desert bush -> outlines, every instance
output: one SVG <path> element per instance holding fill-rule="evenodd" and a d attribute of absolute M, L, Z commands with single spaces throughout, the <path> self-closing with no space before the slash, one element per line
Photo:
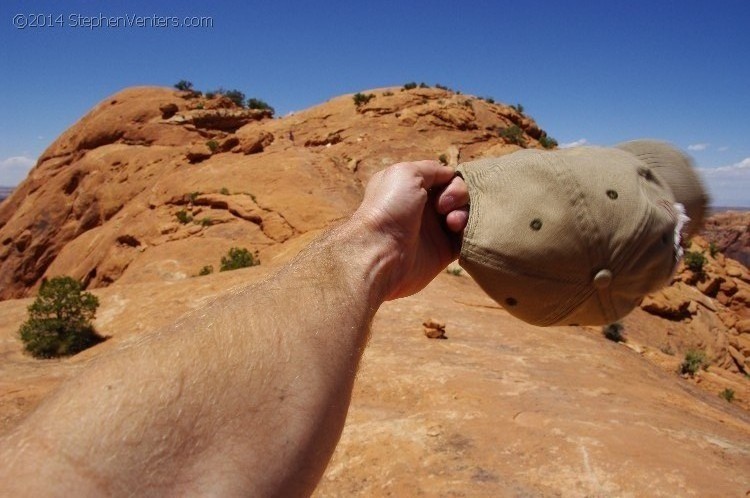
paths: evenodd
<path fill-rule="evenodd" d="M 411 82 L 404 84 L 403 87 L 404 90 L 411 90 L 417 88 L 417 83 L 415 82 Z"/>
<path fill-rule="evenodd" d="M 206 145 L 211 151 L 213 153 L 217 152 L 219 148 L 219 143 L 215 140 L 211 139 L 206 142 Z"/>
<path fill-rule="evenodd" d="M 446 154 L 440 154 L 438 158 L 438 159 L 443 165 L 447 165 L 448 163 L 448 159 Z"/>
<path fill-rule="evenodd" d="M 702 274 L 704 270 L 704 265 L 706 264 L 707 260 L 705 256 L 702 252 L 692 251 L 685 251 L 684 258 L 685 266 L 692 271 L 697 274 Z"/>
<path fill-rule="evenodd" d="M 192 221 L 193 219 L 191 215 L 185 210 L 181 210 L 176 213 L 176 217 L 178 221 L 182 224 L 186 224 Z"/>
<path fill-rule="evenodd" d="M 211 218 L 209 217 L 204 217 L 199 221 L 195 223 L 198 224 L 204 227 L 208 227 L 213 225 L 213 222 Z"/>
<path fill-rule="evenodd" d="M 179 80 L 174 86 L 177 90 L 184 91 L 192 91 L 193 89 L 193 83 L 189 81 L 185 80 Z"/>
<path fill-rule="evenodd" d="M 514 105 L 509 106 L 518 112 L 518 113 L 523 114 L 524 112 L 524 106 L 521 104 L 519 103 L 515 105 Z"/>
<path fill-rule="evenodd" d="M 245 248 L 232 247 L 229 251 L 227 255 L 222 257 L 220 271 L 228 271 L 242 268 L 255 266 L 260 264 L 260 260 L 255 257 Z"/>
<path fill-rule="evenodd" d="M 270 111 L 271 115 L 275 114 L 275 109 L 263 100 L 255 98 L 250 98 L 247 100 L 246 107 L 249 109 L 253 109 L 266 110 Z"/>
<path fill-rule="evenodd" d="M 559 144 L 558 143 L 555 139 L 550 137 L 546 135 L 542 135 L 539 140 L 540 144 L 546 149 L 550 149 L 555 147 Z"/>
<path fill-rule="evenodd" d="M 523 137 L 523 131 L 518 126 L 514 124 L 501 130 L 499 135 L 510 143 L 516 144 L 521 146 L 525 145 L 525 141 Z"/>
<path fill-rule="evenodd" d="M 460 276 L 463 270 L 460 266 L 454 266 L 450 267 L 446 268 L 446 273 L 448 273 L 454 276 Z"/>
<path fill-rule="evenodd" d="M 605 338 L 611 341 L 616 342 L 626 342 L 623 334 L 624 328 L 622 324 L 618 322 L 613 323 L 609 324 L 602 327 L 602 332 Z"/>
<path fill-rule="evenodd" d="M 496 103 L 495 102 L 494 98 L 490 97 L 482 97 L 480 98 L 488 103 L 492 104 Z"/>
<path fill-rule="evenodd" d="M 708 360 L 705 352 L 701 350 L 689 350 L 686 354 L 684 359 L 679 368 L 679 373 L 693 376 L 702 368 L 705 370 L 708 366 Z"/>
<path fill-rule="evenodd" d="M 449 91 L 452 90 L 448 87 L 444 85 L 437 83 L 435 84 L 435 88 L 446 91 Z"/>
<path fill-rule="evenodd" d="M 725 389 L 720 392 L 719 391 L 719 396 L 727 401 L 731 403 L 734 399 L 735 395 L 735 391 L 734 390 L 729 388 L 725 388 Z"/>
<path fill-rule="evenodd" d="M 425 82 L 421 82 L 419 85 L 419 88 L 430 88 Z"/>
<path fill-rule="evenodd" d="M 48 358 L 73 355 L 101 342 L 106 339 L 98 334 L 91 323 L 99 304 L 98 298 L 89 292 L 82 292 L 81 283 L 70 277 L 62 276 L 43 281 L 36 299 L 28 308 L 29 317 L 19 329 L 19 334 L 26 350 L 36 358 Z"/>
<path fill-rule="evenodd" d="M 224 195 L 230 195 L 230 191 L 226 187 L 222 187 L 220 191 L 221 194 Z"/>
<path fill-rule="evenodd" d="M 718 248 L 715 244 L 714 242 L 710 242 L 709 245 L 709 252 L 711 257 L 714 259 L 719 251 Z"/>
<path fill-rule="evenodd" d="M 194 203 L 197 199 L 201 192 L 195 191 L 187 194 L 187 197 L 190 203 Z"/>
<path fill-rule="evenodd" d="M 213 266 L 211 265 L 207 265 L 202 267 L 198 274 L 200 276 L 204 276 L 213 273 Z"/>
<path fill-rule="evenodd" d="M 356 93 L 353 97 L 354 104 L 358 108 L 366 104 L 376 96 L 373 94 L 368 94 Z"/>
<path fill-rule="evenodd" d="M 238 106 L 243 108 L 245 105 L 245 99 L 246 97 L 244 93 L 238 90 L 235 89 L 231 90 L 227 90 L 222 92 L 224 96 L 228 98 Z"/>
<path fill-rule="evenodd" d="M 389 91 L 384 91 L 382 95 L 385 96 L 392 96 L 394 95 L 393 92 Z"/>
<path fill-rule="evenodd" d="M 212 99 L 216 96 L 216 92 L 214 91 L 208 91 L 205 93 L 205 97 L 208 99 Z"/>

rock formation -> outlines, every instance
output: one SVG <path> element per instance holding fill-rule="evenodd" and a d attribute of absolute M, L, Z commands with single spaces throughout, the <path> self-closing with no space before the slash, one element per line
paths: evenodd
<path fill-rule="evenodd" d="M 352 211 L 361 197 L 362 185 L 375 171 L 398 161 L 427 158 L 456 161 L 515 151 L 521 146 L 538 146 L 543 133 L 534 121 L 510 107 L 440 89 L 380 89 L 368 103 L 356 107 L 351 96 L 341 96 L 317 107 L 279 119 L 272 119 L 268 110 L 241 109 L 223 95 L 209 99 L 196 94 L 161 88 L 130 88 L 106 99 L 62 135 L 42 155 L 29 176 L 0 207 L 0 299 L 31 295 L 43 277 L 64 274 L 83 280 L 88 288 L 107 286 L 115 282 L 172 281 L 194 275 L 204 266 L 218 260 L 231 246 L 242 245 L 269 260 L 304 233 L 321 229 Z M 502 130 L 516 126 L 522 131 L 514 140 L 503 136 Z"/>
<path fill-rule="evenodd" d="M 679 333 L 668 333 L 666 338 L 655 332 L 646 342 L 651 347 L 683 355 L 688 349 L 698 349 L 706 352 L 712 364 L 719 368 L 742 375 L 750 375 L 750 284 L 750 273 L 745 266 L 717 251 L 702 237 L 694 237 L 688 251 L 702 255 L 705 260 L 701 268 L 690 269 L 684 260 L 680 265 L 671 285 L 646 297 L 641 304 L 642 309 L 665 320 L 660 330 L 670 330 L 674 324 L 680 324 Z"/>
<path fill-rule="evenodd" d="M 726 212 L 716 213 L 707 220 L 703 231 L 705 239 L 710 243 L 713 243 L 715 248 L 727 256 L 740 262 L 747 267 L 750 266 L 750 211 L 724 211 Z"/>

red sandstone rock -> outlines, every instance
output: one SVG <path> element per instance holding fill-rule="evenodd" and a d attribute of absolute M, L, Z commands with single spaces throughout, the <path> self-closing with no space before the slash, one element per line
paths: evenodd
<path fill-rule="evenodd" d="M 702 232 L 705 237 L 709 242 L 713 242 L 716 248 L 728 256 L 742 263 L 747 267 L 750 263 L 750 212 L 727 211 L 715 214 L 708 218 Z"/>
<path fill-rule="evenodd" d="M 132 281 L 184 278 L 217 261 L 231 246 L 246 246 L 266 260 L 285 250 L 278 245 L 312 230 L 318 230 L 350 213 L 360 201 L 363 185 L 374 172 L 400 160 L 434 158 L 452 149 L 451 159 L 469 160 L 485 153 L 500 154 L 514 150 L 496 133 L 486 131 L 512 123 L 504 107 L 440 89 L 419 89 L 407 92 L 374 90 L 375 97 L 358 113 L 350 96 L 339 97 L 324 104 L 281 119 L 269 119 L 270 111 L 238 108 L 224 96 L 208 99 L 194 92 L 180 92 L 163 88 L 132 88 L 107 98 L 56 140 L 40 157 L 38 166 L 0 207 L 0 299 L 30 295 L 45 275 L 64 274 L 85 280 L 90 287 L 110 285 L 122 278 Z M 208 205 L 199 215 L 205 226 L 182 226 L 166 235 L 163 231 L 187 205 L 183 199 L 188 193 L 217 194 L 225 189 L 231 191 L 232 203 Z M 122 235 L 132 235 L 142 242 L 138 251 L 119 247 L 113 242 Z M 242 214 L 243 198 L 253 199 L 253 209 L 262 213 L 260 225 Z M 153 272 L 157 260 L 168 255 L 176 271 Z M 530 118 L 523 118 L 522 129 L 535 133 L 538 128 Z M 539 146 L 533 136 L 524 135 L 527 146 Z M 200 237 L 201 244 L 189 242 Z"/>

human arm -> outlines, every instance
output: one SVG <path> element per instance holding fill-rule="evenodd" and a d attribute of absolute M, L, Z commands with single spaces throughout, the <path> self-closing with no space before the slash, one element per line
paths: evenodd
<path fill-rule="evenodd" d="M 19 495 L 147 495 L 292 496 L 310 494 L 324 471 L 342 431 L 358 364 L 367 341 L 369 325 L 381 302 L 417 292 L 457 255 L 456 238 L 441 227 L 442 219 L 451 232 L 459 232 L 465 226 L 467 195 L 451 169 L 430 161 L 397 165 L 373 176 L 362 204 L 351 219 L 326 233 L 270 279 L 229 294 L 186 316 L 173 325 L 141 337 L 102 359 L 65 385 L 0 442 L 0 480 L 7 492 Z M 452 183 L 434 200 L 427 191 Z"/>

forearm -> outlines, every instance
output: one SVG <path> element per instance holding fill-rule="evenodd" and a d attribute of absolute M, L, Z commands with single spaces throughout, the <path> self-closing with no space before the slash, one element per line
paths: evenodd
<path fill-rule="evenodd" d="M 67 384 L 23 424 L 4 447 L 14 449 L 14 461 L 4 470 L 12 476 L 25 466 L 33 470 L 40 457 L 57 459 L 58 464 L 44 468 L 61 474 L 70 465 L 66 478 L 47 477 L 82 490 L 112 494 L 197 494 L 290 495 L 311 491 L 323 471 L 343 427 L 357 366 L 367 339 L 368 326 L 384 294 L 379 281 L 390 263 L 382 256 L 390 252 L 357 222 L 350 222 L 330 232 L 268 281 L 239 290 L 180 320 L 176 325 L 148 336 L 101 361 L 77 379 Z"/>

